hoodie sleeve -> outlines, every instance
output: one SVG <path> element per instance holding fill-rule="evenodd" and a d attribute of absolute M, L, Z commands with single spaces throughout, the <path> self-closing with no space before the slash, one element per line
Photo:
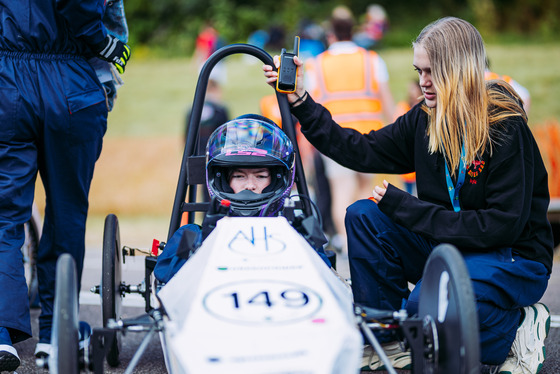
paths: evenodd
<path fill-rule="evenodd" d="M 304 103 L 292 109 L 292 113 L 298 118 L 304 135 L 320 152 L 342 165 L 358 172 L 375 173 L 402 174 L 414 171 L 414 153 L 417 133 L 423 130 L 415 124 L 422 121 L 418 117 L 424 115 L 419 106 L 397 119 L 395 123 L 387 125 L 376 131 L 364 134 L 349 128 L 343 128 L 334 121 L 328 110 L 308 97 Z"/>

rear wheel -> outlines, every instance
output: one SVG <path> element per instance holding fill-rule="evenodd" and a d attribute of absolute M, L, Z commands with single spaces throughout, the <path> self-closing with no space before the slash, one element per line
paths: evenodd
<path fill-rule="evenodd" d="M 103 327 L 107 327 L 108 321 L 111 319 L 117 320 L 121 318 L 122 295 L 121 290 L 122 277 L 121 272 L 122 265 L 121 264 L 120 237 L 118 220 L 115 215 L 111 214 L 106 217 L 103 238 L 103 252 L 102 275 L 101 288 Z M 115 367 L 119 365 L 119 354 L 121 350 L 121 336 L 119 332 L 115 331 L 113 337 L 109 342 L 110 347 L 107 353 L 107 361 L 110 366 Z"/>
<path fill-rule="evenodd" d="M 419 315 L 424 318 L 427 323 L 424 330 L 431 330 L 435 333 L 429 334 L 438 340 L 430 345 L 433 352 L 427 352 L 434 361 L 426 363 L 425 367 L 432 367 L 434 373 L 478 374 L 480 371 L 478 318 L 472 284 L 465 263 L 461 254 L 453 245 L 443 244 L 435 248 L 429 258 L 424 270 L 419 302 Z"/>
<path fill-rule="evenodd" d="M 49 356 L 49 369 L 51 373 L 70 374 L 74 374 L 79 372 L 79 346 L 78 344 L 79 334 L 77 282 L 77 276 L 75 262 L 73 258 L 70 254 L 62 254 L 57 261 L 56 274 L 56 288 L 53 318 L 51 354 Z"/>
<path fill-rule="evenodd" d="M 28 288 L 29 305 L 33 308 L 39 308 L 38 287 L 37 268 L 36 264 L 38 247 L 41 233 L 41 225 L 39 213 L 34 206 L 33 214 L 30 220 L 24 224 L 25 236 L 25 240 L 21 250 L 22 251 L 25 276 Z"/>

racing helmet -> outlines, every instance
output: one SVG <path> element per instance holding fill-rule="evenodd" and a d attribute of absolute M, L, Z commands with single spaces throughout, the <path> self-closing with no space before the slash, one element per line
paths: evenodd
<path fill-rule="evenodd" d="M 285 133 L 273 122 L 267 118 L 256 114 L 250 114 L 241 116 L 218 127 L 211 135 L 208 141 L 206 153 L 206 180 L 210 198 L 217 197 L 219 201 L 226 199 L 230 201 L 230 213 L 235 216 L 273 216 L 282 208 L 285 199 L 291 190 L 294 179 L 294 166 L 295 156 L 292 143 Z M 235 193 L 228 183 L 229 172 L 234 168 L 270 168 L 271 182 L 260 194 L 247 190 Z"/>

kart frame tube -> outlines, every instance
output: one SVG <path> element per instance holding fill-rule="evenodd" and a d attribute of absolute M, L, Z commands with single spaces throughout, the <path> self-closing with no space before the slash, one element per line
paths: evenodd
<path fill-rule="evenodd" d="M 273 59 L 267 52 L 260 48 L 252 45 L 240 43 L 226 46 L 219 49 L 210 56 L 204 65 L 200 73 L 196 88 L 185 147 L 171 216 L 167 241 L 179 227 L 184 203 L 196 203 L 196 185 L 187 185 L 188 167 L 188 159 L 196 155 L 195 147 L 198 140 L 199 128 L 206 91 L 211 71 L 218 62 L 229 55 L 240 53 L 248 54 L 260 59 L 263 63 L 271 66 L 276 69 Z M 309 196 L 296 136 L 295 128 L 286 94 L 275 91 L 282 119 L 282 128 L 292 142 L 296 153 L 296 159 L 295 181 L 299 194 Z M 306 199 L 301 199 L 303 212 L 307 216 L 312 214 L 310 202 Z M 188 218 L 189 223 L 194 223 L 194 215 L 190 214 Z M 188 188 L 188 200 L 185 200 L 187 195 Z"/>

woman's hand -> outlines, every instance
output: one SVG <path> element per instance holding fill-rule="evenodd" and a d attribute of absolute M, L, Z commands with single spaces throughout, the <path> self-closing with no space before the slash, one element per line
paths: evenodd
<path fill-rule="evenodd" d="M 379 203 L 385 194 L 388 187 L 388 183 L 385 179 L 383 182 L 383 187 L 377 186 L 375 186 L 372 192 L 372 195 L 376 202 Z"/>
<path fill-rule="evenodd" d="M 303 66 L 303 62 L 298 56 L 294 56 L 294 62 L 298 67 L 297 71 L 297 75 L 296 92 L 287 95 L 288 101 L 291 104 L 295 102 L 305 94 L 305 90 L 303 82 L 304 78 Z M 263 65 L 263 69 L 267 84 L 271 86 L 276 89 L 276 82 L 278 78 L 278 72 L 274 70 L 272 66 L 268 65 Z M 277 70 L 280 65 L 280 58 L 277 54 L 273 59 Z"/>

